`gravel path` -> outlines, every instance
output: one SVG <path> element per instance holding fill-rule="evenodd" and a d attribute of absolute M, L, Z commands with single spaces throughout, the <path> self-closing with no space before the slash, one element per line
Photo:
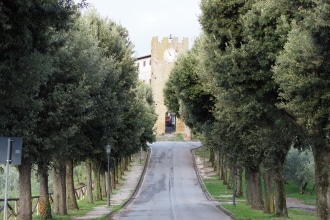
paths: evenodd
<path fill-rule="evenodd" d="M 287 198 L 287 207 L 290 208 L 296 208 L 312 211 L 316 211 L 316 206 L 311 205 L 307 205 L 303 203 L 303 201 L 293 198 Z"/>

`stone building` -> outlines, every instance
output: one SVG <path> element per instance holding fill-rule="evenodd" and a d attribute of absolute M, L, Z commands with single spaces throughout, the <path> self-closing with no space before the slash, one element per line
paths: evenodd
<path fill-rule="evenodd" d="M 139 73 L 139 80 L 140 80 L 150 85 L 151 77 L 151 55 L 145 55 L 147 56 L 139 57 L 135 62 L 136 66 L 138 67 Z"/>
<path fill-rule="evenodd" d="M 145 82 L 150 84 L 153 92 L 153 96 L 155 104 L 155 111 L 158 116 L 155 126 L 155 130 L 158 136 L 168 133 L 180 133 L 187 139 L 191 139 L 191 133 L 189 128 L 178 118 L 176 118 L 175 114 L 168 112 L 167 108 L 164 103 L 163 90 L 176 60 L 179 55 L 185 52 L 189 49 L 189 43 L 188 38 L 184 38 L 180 41 L 178 37 L 171 38 L 164 37 L 160 42 L 157 37 L 153 37 L 151 43 L 151 56 L 144 56 L 137 59 L 136 64 L 139 69 L 139 78 Z M 148 80 L 149 75 L 150 79 Z"/>

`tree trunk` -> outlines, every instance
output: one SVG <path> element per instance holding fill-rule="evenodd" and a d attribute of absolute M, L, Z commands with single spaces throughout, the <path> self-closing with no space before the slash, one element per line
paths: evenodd
<path fill-rule="evenodd" d="M 132 166 L 131 165 L 133 158 L 132 160 L 132 155 L 128 157 L 128 165 L 127 163 L 128 166 L 127 170 L 130 170 L 128 168 Z"/>
<path fill-rule="evenodd" d="M 215 164 L 214 165 L 215 161 L 215 159 L 214 150 L 212 148 L 209 148 L 210 151 L 209 160 L 211 163 L 213 168 Z"/>
<path fill-rule="evenodd" d="M 101 191 L 102 197 L 106 198 L 107 196 L 107 190 L 106 183 L 107 179 L 106 178 L 107 170 L 102 169 L 101 173 L 100 174 L 101 187 Z"/>
<path fill-rule="evenodd" d="M 75 192 L 73 176 L 73 162 L 72 160 L 68 160 L 66 163 L 66 181 L 67 199 L 67 208 L 70 210 L 77 210 L 79 209 L 78 206 L 76 199 Z"/>
<path fill-rule="evenodd" d="M 263 204 L 262 198 L 261 187 L 260 174 L 259 169 L 256 169 L 246 168 L 246 173 L 247 201 L 248 204 L 251 205 L 251 208 L 257 210 L 262 210 Z"/>
<path fill-rule="evenodd" d="M 24 158 L 23 156 L 21 166 L 20 164 L 18 168 L 19 170 L 19 176 L 20 196 L 19 204 L 20 206 L 19 219 L 30 220 L 32 220 L 32 205 L 31 200 L 32 202 L 31 189 L 31 167 L 32 167 L 31 163 L 30 158 Z"/>
<path fill-rule="evenodd" d="M 119 183 L 119 179 L 120 167 L 120 160 L 118 159 L 116 159 L 116 165 L 115 168 L 116 170 L 116 174 L 115 181 L 117 185 Z"/>
<path fill-rule="evenodd" d="M 219 152 L 217 151 L 215 151 L 215 170 L 219 175 L 220 178 L 220 171 L 219 173 L 220 167 L 219 168 L 220 163 Z"/>
<path fill-rule="evenodd" d="M 274 196 L 272 182 L 273 184 L 272 173 L 270 169 L 265 169 L 263 173 L 264 185 L 264 213 L 273 213 L 275 212 L 274 201 Z"/>
<path fill-rule="evenodd" d="M 227 179 L 228 179 L 227 189 L 231 190 L 232 189 L 235 187 L 236 183 L 236 181 L 235 182 L 234 184 L 234 180 L 236 180 L 235 178 L 235 174 L 234 173 L 235 171 L 233 167 L 229 169 L 228 170 L 227 175 L 228 175 Z"/>
<path fill-rule="evenodd" d="M 126 164 L 125 170 L 128 171 L 131 163 L 131 157 L 129 156 L 127 157 L 126 158 L 126 163 L 125 166 Z"/>
<path fill-rule="evenodd" d="M 48 177 L 48 167 L 47 163 L 40 162 L 39 164 L 38 162 L 38 173 L 40 186 L 39 193 L 39 210 L 40 216 L 44 219 L 52 219 L 51 208 L 51 206 L 49 196 Z"/>
<path fill-rule="evenodd" d="M 90 161 L 85 163 L 87 175 L 87 202 L 91 204 L 93 204 L 94 203 L 93 198 L 93 191 L 92 174 L 92 170 Z"/>
<path fill-rule="evenodd" d="M 125 165 L 125 162 L 123 158 L 121 156 L 120 161 L 120 179 L 122 179 L 125 171 L 125 167 L 124 169 Z"/>
<path fill-rule="evenodd" d="M 62 162 L 62 160 L 56 159 L 54 162 L 54 173 L 53 171 L 54 177 L 53 179 L 54 183 L 54 214 L 59 215 L 67 215 L 66 193 L 66 186 L 65 182 L 66 174 L 66 170 L 65 163 Z"/>
<path fill-rule="evenodd" d="M 224 156 L 219 154 L 219 178 L 220 180 L 224 180 Z"/>
<path fill-rule="evenodd" d="M 100 166 L 99 162 L 93 161 L 92 166 L 92 170 L 93 170 L 95 186 L 94 187 L 96 194 L 96 200 L 101 201 L 102 199 L 100 183 L 100 172 L 99 168 Z"/>
<path fill-rule="evenodd" d="M 324 147 L 324 146 L 320 144 L 320 145 L 313 146 L 313 150 L 315 165 L 315 173 L 316 183 L 317 197 L 316 204 L 317 212 L 317 216 L 318 220 L 326 220 L 330 219 L 330 181 L 330 177 L 329 179 L 330 173 L 330 148 L 328 147 Z"/>
<path fill-rule="evenodd" d="M 222 164 L 223 170 L 223 184 L 226 185 L 228 184 L 228 180 L 227 171 L 228 171 L 226 163 L 227 163 L 226 160 L 226 159 L 224 156 L 223 159 L 222 163 L 224 164 Z"/>
<path fill-rule="evenodd" d="M 105 175 L 105 197 L 107 197 L 108 193 L 111 194 L 112 190 L 112 185 L 113 183 L 112 184 L 111 170 L 110 172 L 106 171 L 104 177 Z"/>
<path fill-rule="evenodd" d="M 241 166 L 237 165 L 236 170 L 236 197 L 240 197 L 243 196 L 243 185 L 242 176 L 243 170 Z"/>
<path fill-rule="evenodd" d="M 275 165 L 274 174 L 273 173 L 276 188 L 275 191 L 275 214 L 279 216 L 288 216 L 288 212 L 286 202 L 285 183 L 283 175 L 283 168 L 284 160 L 279 159 L 277 165 Z"/>
<path fill-rule="evenodd" d="M 110 175 L 112 176 L 110 176 L 112 180 L 111 181 L 111 191 L 112 193 L 112 189 L 116 189 L 117 184 L 116 180 L 117 174 L 117 170 L 116 166 L 117 168 L 116 161 L 118 160 L 115 160 L 114 164 L 113 162 L 113 166 L 111 166 L 111 171 Z"/>

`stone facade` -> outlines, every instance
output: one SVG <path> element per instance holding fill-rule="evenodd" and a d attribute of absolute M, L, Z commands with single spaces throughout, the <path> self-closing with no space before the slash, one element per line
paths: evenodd
<path fill-rule="evenodd" d="M 151 75 L 151 55 L 146 55 L 148 56 L 139 57 L 135 62 L 136 66 L 138 67 L 139 75 L 139 80 L 140 80 L 149 85 L 150 85 Z"/>
<path fill-rule="evenodd" d="M 167 108 L 164 104 L 164 100 L 163 91 L 165 84 L 169 77 L 172 68 L 173 68 L 176 58 L 181 54 L 185 52 L 189 49 L 189 43 L 188 38 L 183 38 L 182 42 L 176 37 L 171 39 L 164 37 L 160 42 L 157 37 L 153 37 L 151 44 L 151 88 L 152 88 L 155 105 L 155 111 L 158 116 L 155 126 L 155 130 L 158 136 L 159 135 L 165 134 L 166 124 L 166 120 Z M 190 139 L 190 130 L 180 119 L 176 118 L 175 123 L 175 132 L 183 134 L 186 139 Z"/>
<path fill-rule="evenodd" d="M 167 107 L 164 104 L 164 100 L 163 91 L 165 84 L 169 77 L 171 71 L 178 56 L 185 52 L 189 49 L 189 43 L 188 38 L 184 38 L 180 41 L 177 37 L 171 38 L 164 37 L 160 42 L 157 37 L 153 37 L 151 43 L 151 55 L 149 55 L 137 58 L 135 63 L 138 68 L 139 74 L 139 79 L 150 85 L 152 89 L 155 106 L 155 111 L 158 116 L 155 126 L 155 131 L 157 135 L 161 135 L 168 132 L 166 124 L 167 117 L 168 115 L 173 116 L 173 114 L 168 113 Z M 191 132 L 189 128 L 179 119 L 175 117 L 172 117 L 171 120 L 175 125 L 175 133 L 179 133 L 183 135 L 185 139 L 190 140 L 191 138 Z"/>

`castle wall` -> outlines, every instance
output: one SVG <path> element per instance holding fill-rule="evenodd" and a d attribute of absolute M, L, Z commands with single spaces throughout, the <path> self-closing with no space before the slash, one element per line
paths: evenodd
<path fill-rule="evenodd" d="M 164 98 L 163 91 L 165 84 L 169 77 L 171 70 L 174 66 L 174 62 L 170 61 L 164 57 L 164 54 L 167 49 L 172 48 L 176 51 L 178 56 L 183 53 L 189 49 L 189 43 L 188 38 L 184 38 L 181 42 L 176 36 L 172 39 L 165 37 L 160 42 L 157 37 L 152 37 L 151 48 L 151 86 L 153 93 L 155 105 L 155 111 L 158 116 L 155 126 L 155 130 L 158 135 L 165 134 L 165 115 L 167 111 L 167 108 L 164 103 Z M 177 118 L 176 121 L 176 133 L 182 133 L 186 138 L 190 137 L 189 130 L 181 120 Z M 170 58 L 173 58 L 174 55 L 170 55 Z"/>

